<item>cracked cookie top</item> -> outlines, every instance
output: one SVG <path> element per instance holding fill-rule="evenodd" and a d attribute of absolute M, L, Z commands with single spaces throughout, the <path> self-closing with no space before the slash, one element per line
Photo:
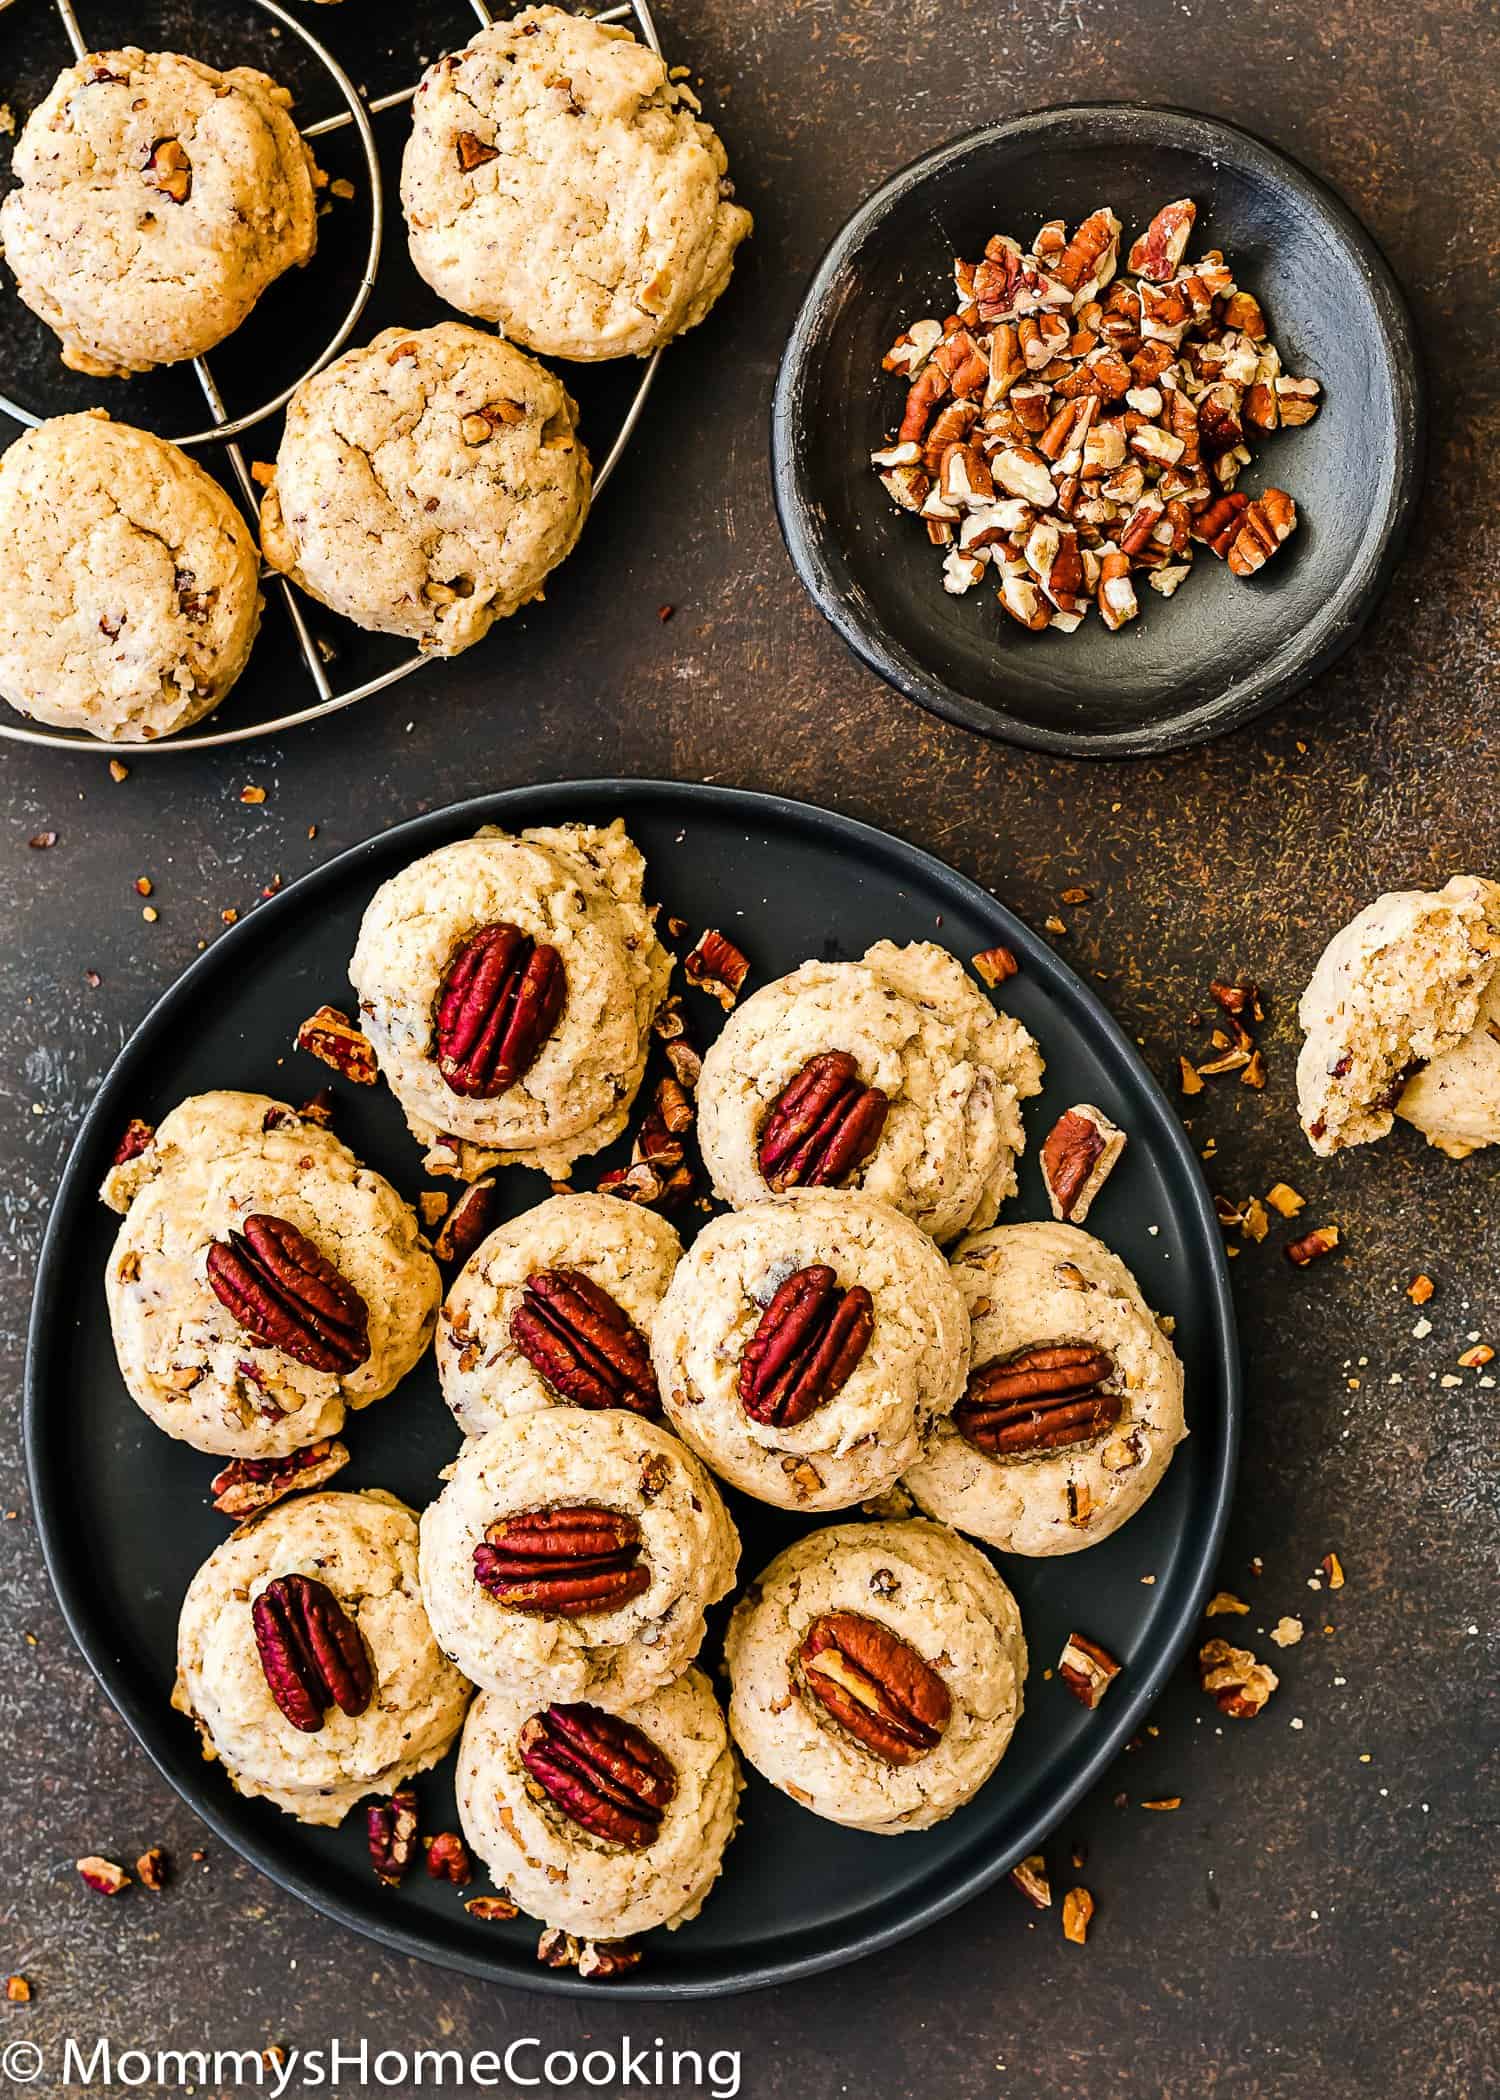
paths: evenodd
<path fill-rule="evenodd" d="M 132 1397 L 157 1426 L 200 1451 L 243 1459 L 284 1455 L 339 1431 L 348 1409 L 360 1409 L 389 1393 L 424 1352 L 433 1331 L 442 1283 L 410 1205 L 331 1133 L 264 1095 L 225 1091 L 190 1097 L 165 1117 L 146 1150 L 108 1175 L 103 1200 L 125 1214 L 106 1269 L 106 1293 L 119 1370 Z M 267 1238 L 254 1223 L 265 1218 L 291 1230 Z M 334 1282 L 310 1273 L 320 1258 L 337 1273 Z"/>
<path fill-rule="evenodd" d="M 586 360 L 645 355 L 702 319 L 729 281 L 735 249 L 752 228 L 749 214 L 730 201 L 725 150 L 687 87 L 670 80 L 662 60 L 625 29 L 545 5 L 481 31 L 465 49 L 438 60 L 418 88 L 400 182 L 413 263 L 432 288 L 460 310 L 497 323 L 506 335 L 544 354 Z"/>
<path fill-rule="evenodd" d="M 460 1747 L 455 1783 L 459 1815 L 468 1842 L 507 1894 L 547 1925 L 593 1938 L 623 1938 L 663 1925 L 674 1929 L 697 1914 L 721 1870 L 723 1853 L 735 1829 L 742 1781 L 722 1713 L 706 1675 L 692 1668 L 618 1717 L 632 1733 L 625 1741 L 649 1765 L 645 1785 L 605 1781 L 592 1760 L 608 1742 L 612 1718 L 587 1707 L 565 1710 L 561 1723 L 514 1700 L 483 1692 L 470 1710 Z M 526 1760 L 538 1761 L 532 1745 L 559 1724 L 564 1758 L 550 1789 L 537 1781 Z M 624 1816 L 598 1813 L 605 1805 L 624 1807 Z"/>
<path fill-rule="evenodd" d="M 662 1427 L 624 1412 L 553 1408 L 510 1418 L 464 1446 L 441 1494 L 421 1517 L 421 1579 L 432 1624 L 442 1646 L 475 1682 L 514 1701 L 592 1698 L 614 1708 L 635 1702 L 685 1668 L 703 1641 L 705 1608 L 731 1589 L 739 1550 L 737 1531 L 705 1469 L 686 1447 Z"/>
<path fill-rule="evenodd" d="M 207 1755 L 218 1759 L 240 1794 L 265 1797 L 303 1822 L 334 1826 L 366 1795 L 388 1792 L 444 1757 L 463 1720 L 473 1688 L 441 1653 L 428 1626 L 417 1577 L 417 1527 L 414 1512 L 385 1492 L 304 1495 L 244 1524 L 213 1552 L 194 1577 L 183 1602 L 178 1628 L 178 1674 L 172 1704 L 197 1724 Z M 253 1620 L 254 1601 L 276 1579 L 300 1573 L 325 1586 L 354 1627 L 370 1667 L 373 1691 L 365 1711 L 352 1715 L 331 1704 L 312 1733 L 295 1728 L 275 1700 L 260 1657 Z"/>
<path fill-rule="evenodd" d="M 577 407 L 557 378 L 512 345 L 458 322 L 446 322 L 421 330 L 389 329 L 301 383 L 289 403 L 273 481 L 261 503 L 261 535 L 266 560 L 328 606 L 367 629 L 407 636 L 435 656 L 452 656 L 480 639 L 493 623 L 540 596 L 546 576 L 572 551 L 588 511 L 591 465 L 577 434 Z"/>
<path fill-rule="evenodd" d="M 654 1384 L 645 1392 L 638 1374 L 652 1317 L 683 1251 L 677 1232 L 657 1211 L 605 1194 L 580 1192 L 555 1196 L 491 1231 L 454 1280 L 439 1316 L 435 1350 L 444 1397 L 466 1435 L 478 1435 L 507 1416 L 560 1405 L 625 1405 L 642 1414 L 657 1412 Z M 563 1282 L 541 1306 L 528 1280 L 562 1275 Z M 609 1302 L 577 1292 L 579 1278 Z"/>
<path fill-rule="evenodd" d="M 991 1223 L 1016 1186 L 1015 1160 L 1024 1143 L 1019 1103 L 1039 1090 L 1043 1065 L 1037 1046 L 1020 1022 L 996 1009 L 951 954 L 934 944 L 882 942 L 853 962 L 810 961 L 757 991 L 734 1011 L 705 1057 L 698 1092 L 700 1145 L 717 1195 L 738 1209 L 771 1193 L 765 1145 L 788 1094 L 814 1063 L 843 1062 L 850 1099 L 875 1089 L 887 1102 L 872 1150 L 858 1147 L 838 1181 L 896 1206 L 938 1241 Z M 781 1186 L 791 1160 L 779 1161 Z M 818 1174 L 816 1162 L 800 1178 Z"/>
<path fill-rule="evenodd" d="M 767 1503 L 808 1513 L 843 1508 L 887 1491 L 915 1459 L 928 1421 L 949 1411 L 962 1388 L 967 1365 L 968 1321 L 945 1259 L 930 1239 L 891 1206 L 853 1192 L 814 1189 L 710 1220 L 680 1263 L 652 1323 L 652 1349 L 662 1401 L 679 1435 L 731 1484 Z"/>
<path fill-rule="evenodd" d="M 1391 892 L 1376 899 L 1329 940 L 1300 1003 L 1298 1017 L 1305 1033 L 1297 1071 L 1300 1120 L 1314 1150 L 1323 1154 L 1386 1136 L 1398 1114 L 1423 1131 L 1434 1145 L 1460 1157 L 1479 1146 L 1500 1141 L 1500 1044 L 1491 1033 L 1496 1005 L 1488 996 L 1500 981 L 1500 884 L 1473 875 L 1452 877 L 1441 890 Z"/>
<path fill-rule="evenodd" d="M 724 1647 L 731 1680 L 730 1729 L 741 1752 L 768 1781 L 818 1816 L 878 1835 L 925 1829 L 944 1819 L 972 1797 L 1000 1764 L 1022 1710 L 1027 1650 L 1014 1597 L 985 1557 L 950 1529 L 914 1519 L 846 1524 L 813 1532 L 784 1551 L 748 1586 L 732 1617 Z"/>
<path fill-rule="evenodd" d="M 961 1242 L 951 1268 L 970 1315 L 972 1338 L 967 1388 L 951 1415 L 932 1424 L 904 1484 L 925 1512 L 1004 1551 L 1039 1557 L 1073 1553 L 1110 1536 L 1148 1500 L 1185 1434 L 1182 1365 L 1129 1270 L 1102 1242 L 1072 1225 L 1051 1222 L 1002 1225 Z"/>
<path fill-rule="evenodd" d="M 0 205 L 0 237 L 21 298 L 61 337 L 64 364 L 94 376 L 117 376 L 197 357 L 239 327 L 269 284 L 315 251 L 316 215 L 313 157 L 289 115 L 291 95 L 261 72 L 242 67 L 223 72 L 177 53 L 148 53 L 133 47 L 89 55 L 64 71 L 24 125 L 11 163 L 19 184 Z"/>
<path fill-rule="evenodd" d="M 0 458 L 0 563 L 6 582 L 0 597 L 0 696 L 33 719 L 118 741 L 148 741 L 200 720 L 222 701 L 248 659 L 259 621 L 258 561 L 252 534 L 229 496 L 207 472 L 171 443 L 94 411 L 52 419 L 24 433 Z"/>
<path fill-rule="evenodd" d="M 644 862 L 619 819 L 606 828 L 578 825 L 531 829 L 513 837 L 491 828 L 425 856 L 380 886 L 365 913 L 350 968 L 363 1026 L 433 1173 L 472 1179 L 496 1164 L 524 1163 L 552 1176 L 566 1175 L 576 1158 L 599 1150 L 622 1132 L 646 1067 L 653 1017 L 665 992 L 672 963 L 654 933 L 654 912 L 643 904 Z M 472 1083 L 459 1071 L 444 1072 L 440 1013 L 457 967 L 478 937 L 496 928 L 512 928 L 536 952 L 548 948 L 556 958 L 560 998 L 544 1012 L 506 1082 L 487 1092 L 459 1091 Z M 473 983 L 474 999 L 503 1020 L 515 989 L 498 969 Z"/>

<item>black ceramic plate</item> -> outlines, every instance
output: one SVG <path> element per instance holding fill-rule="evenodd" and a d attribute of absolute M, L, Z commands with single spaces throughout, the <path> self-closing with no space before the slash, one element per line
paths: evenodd
<path fill-rule="evenodd" d="M 1275 704 L 1329 665 L 1360 632 L 1394 567 L 1418 490 L 1422 455 L 1422 389 L 1414 335 L 1401 293 L 1372 239 L 1328 188 L 1284 154 L 1231 125 L 1191 113 L 1121 104 L 1048 109 L 982 129 L 933 152 L 896 175 L 845 224 L 818 269 L 787 344 L 774 399 L 772 442 L 774 486 L 783 532 L 801 580 L 825 616 L 871 668 L 930 710 L 988 735 L 1072 756 L 1158 753 L 1216 735 Z M 1003 614 L 987 581 L 960 599 L 943 592 L 939 557 L 913 519 L 894 508 L 868 460 L 900 418 L 901 382 L 879 370 L 882 354 L 911 319 L 951 311 L 953 255 L 976 257 L 996 230 L 1028 240 L 1049 216 L 1077 222 L 1100 203 L 1113 206 L 1131 238 L 1161 204 L 1187 194 L 1199 205 L 1191 256 L 1219 246 L 1242 285 L 1260 296 L 1288 371 L 1320 380 L 1324 405 L 1312 424 L 1261 440 L 1242 487 L 1285 486 L 1298 503 L 1300 530 L 1258 579 L 1242 583 L 1209 556 L 1170 602 L 1141 589 L 1142 615 L 1114 635 L 1092 614 L 1075 634 L 1028 635 Z"/>
<path fill-rule="evenodd" d="M 810 956 L 853 957 L 878 937 L 938 939 L 962 957 L 1004 941 L 1022 962 L 1003 999 L 1038 1035 L 1048 1057 L 1047 1090 L 1026 1112 L 1031 1140 L 1014 1217 L 1046 1215 L 1035 1164 L 1036 1142 L 1067 1103 L 1094 1100 L 1131 1132 L 1129 1147 L 1089 1223 L 1133 1266 L 1153 1307 L 1176 1316 L 1192 1433 L 1147 1509 L 1113 1538 L 1079 1557 L 1005 1563 L 1032 1649 L 1026 1711 L 1003 1766 L 974 1802 L 935 1831 L 894 1840 L 859 1835 L 814 1819 L 752 1776 L 726 1874 L 699 1920 L 675 1934 L 652 1934 L 644 1967 L 611 1991 L 629 1996 L 695 1996 L 751 1987 L 841 1962 L 900 1938 L 983 1888 L 1040 1841 L 1136 1728 L 1190 1634 L 1212 1573 L 1232 1487 L 1238 1411 L 1237 1356 L 1220 1235 L 1195 1158 L 1174 1115 L 1119 1029 L 1044 943 L 976 886 L 909 845 L 838 816 L 766 797 L 701 786 L 605 781 L 502 792 L 388 831 L 304 879 L 221 939 L 158 1004 L 107 1075 L 70 1157 L 41 1256 L 27 1364 L 26 1431 L 36 1514 L 49 1570 L 71 1629 L 107 1691 L 168 1778 L 226 1842 L 315 1907 L 392 1947 L 503 1982 L 563 1990 L 589 1987 L 536 1965 L 534 1924 L 480 1925 L 453 1892 L 414 1874 L 398 1894 L 375 1884 L 357 1813 L 337 1832 L 307 1830 L 263 1802 L 242 1801 L 200 1756 L 192 1727 L 169 1710 L 178 1605 L 193 1572 L 229 1528 L 204 1499 L 215 1462 L 161 1436 L 127 1399 L 114 1365 L 101 1282 L 116 1223 L 94 1194 L 129 1116 L 156 1119 L 189 1092 L 238 1085 L 300 1100 L 329 1074 L 289 1048 L 297 1023 L 323 1000 L 340 1001 L 359 917 L 377 885 L 419 855 L 478 827 L 624 818 L 648 858 L 651 895 L 698 927 L 718 923 L 742 942 L 762 983 Z M 350 1421 L 353 1459 L 339 1487 L 383 1486 L 422 1506 L 459 1442 L 428 1359 L 394 1396 Z M 418 1157 L 390 1095 L 338 1084 L 337 1128 L 361 1155 L 415 1195 Z M 1043 1675 L 1076 1623 L 1124 1662 L 1122 1676 L 1094 1714 Z M 805 1526 L 732 1494 L 747 1578 Z M 450 1766 L 419 1781 L 425 1830 L 453 1825 Z M 536 1175 L 514 1170 L 503 1192 L 516 1212 L 547 1193 Z M 687 992 L 691 1021 L 705 1040 L 722 1016 L 702 994 Z"/>

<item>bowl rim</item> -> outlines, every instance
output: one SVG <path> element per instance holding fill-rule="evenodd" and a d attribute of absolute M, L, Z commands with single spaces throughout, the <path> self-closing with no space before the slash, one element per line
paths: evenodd
<path fill-rule="evenodd" d="M 779 364 L 769 416 L 772 493 L 783 538 L 802 587 L 852 652 L 886 682 L 931 713 L 988 738 L 1067 757 L 1148 757 L 1201 744 L 1248 722 L 1303 688 L 1346 651 L 1367 625 L 1403 553 L 1421 491 L 1427 444 L 1426 377 L 1410 304 L 1380 246 L 1332 186 L 1283 149 L 1226 119 L 1182 106 L 1125 99 L 1044 105 L 960 134 L 907 162 L 865 199 L 837 230 L 809 278 Z M 1377 338 L 1395 407 L 1396 439 L 1384 515 L 1317 619 L 1205 701 L 1180 706 L 1147 725 L 1080 730 L 1050 728 L 957 690 L 891 637 L 878 619 L 856 608 L 839 584 L 839 562 L 825 551 L 826 521 L 807 479 L 805 452 L 799 440 L 802 393 L 830 301 L 850 260 L 872 231 L 910 191 L 959 160 L 1020 140 L 1042 139 L 1060 123 L 1138 145 L 1143 137 L 1249 167 L 1314 207 L 1358 266 L 1379 323 Z"/>

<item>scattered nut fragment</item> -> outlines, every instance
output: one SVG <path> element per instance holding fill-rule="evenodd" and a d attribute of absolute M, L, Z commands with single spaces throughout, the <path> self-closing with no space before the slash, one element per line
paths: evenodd
<path fill-rule="evenodd" d="M 1013 952 L 1007 946 L 998 945 L 972 956 L 972 967 L 988 987 L 994 988 L 1019 972 L 1019 963 Z"/>
<path fill-rule="evenodd" d="M 143 1887 L 152 1892 L 159 1892 L 164 1889 L 170 1876 L 170 1862 L 166 1851 L 161 1846 L 153 1846 L 144 1852 L 136 1861 L 136 1875 Z"/>
<path fill-rule="evenodd" d="M 1142 1809 L 1155 1812 L 1168 1812 L 1177 1810 L 1182 1804 L 1182 1796 L 1171 1796 L 1141 1800 L 1140 1805 Z"/>
<path fill-rule="evenodd" d="M 497 1896 L 491 1895 L 465 1900 L 464 1908 L 470 1915 L 483 1922 L 504 1922 L 513 1919 L 519 1914 L 517 1906 L 503 1895 Z"/>
<path fill-rule="evenodd" d="M 1414 1305 L 1423 1306 L 1432 1299 L 1436 1287 L 1430 1276 L 1419 1272 L 1412 1279 L 1407 1288 L 1407 1296 Z"/>
<path fill-rule="evenodd" d="M 1026 1857 L 1011 1869 L 1009 1879 L 1034 1906 L 1040 1909 L 1051 1906 L 1052 1892 L 1043 1854 L 1035 1853 Z"/>
<path fill-rule="evenodd" d="M 1305 1206 L 1305 1199 L 1285 1182 L 1276 1182 L 1267 1193 L 1266 1201 L 1284 1218 L 1290 1218 L 1298 1214 Z"/>
<path fill-rule="evenodd" d="M 426 1845 L 426 1870 L 430 1879 L 444 1881 L 456 1887 L 466 1886 L 472 1877 L 472 1868 L 467 1848 L 458 1832 L 448 1831 L 428 1839 Z"/>
<path fill-rule="evenodd" d="M 244 804 L 252 806 L 257 806 L 265 802 L 267 792 L 264 787 L 252 784 L 248 784 L 240 790 L 239 800 Z"/>
<path fill-rule="evenodd" d="M 446 1192 L 429 1190 L 420 1192 L 417 1199 L 418 1211 L 424 1226 L 429 1229 L 439 1226 L 448 1212 L 452 1199 Z"/>
<path fill-rule="evenodd" d="M 131 1118 L 117 1144 L 113 1157 L 113 1165 L 118 1166 L 126 1164 L 146 1151 L 154 1140 L 154 1126 L 139 1118 Z"/>
<path fill-rule="evenodd" d="M 297 1048 L 313 1056 L 356 1085 L 374 1085 L 380 1076 L 374 1050 L 363 1033 L 343 1011 L 325 1004 L 299 1026 L 295 1040 Z"/>
<path fill-rule="evenodd" d="M 1080 1103 L 1065 1111 L 1043 1143 L 1039 1162 L 1053 1218 L 1081 1226 L 1125 1148 L 1127 1134 L 1091 1103 Z"/>
<path fill-rule="evenodd" d="M 454 1204 L 433 1243 L 434 1254 L 441 1263 L 464 1264 L 486 1238 L 495 1220 L 499 1205 L 499 1192 L 493 1176 L 476 1181 L 467 1187 Z"/>
<path fill-rule="evenodd" d="M 154 143 L 143 170 L 147 183 L 178 204 L 186 203 L 192 187 L 192 164 L 180 141 L 174 138 L 165 138 Z"/>
<path fill-rule="evenodd" d="M 116 1863 L 98 1856 L 87 1856 L 76 1861 L 77 1872 L 88 1887 L 98 1893 L 109 1896 L 117 1896 L 130 1885 L 132 1877 Z"/>
<path fill-rule="evenodd" d="M 537 1949 L 537 1959 L 551 1968 L 575 1967 L 582 1978 L 607 1979 L 638 1967 L 642 1959 L 642 1950 L 629 1941 L 595 1941 L 583 1939 L 554 1927 L 542 1932 Z"/>
<path fill-rule="evenodd" d="M 1221 1639 L 1215 1638 L 1205 1643 L 1199 1651 L 1199 1665 L 1202 1688 L 1213 1695 L 1222 1712 L 1233 1718 L 1252 1718 L 1260 1712 L 1280 1681 L 1270 1666 L 1259 1662 L 1249 1650 L 1235 1647 Z"/>
<path fill-rule="evenodd" d="M 1196 1069 L 1187 1057 L 1179 1055 L 1178 1061 L 1180 1091 L 1186 1096 L 1198 1095 L 1204 1091 L 1203 1082 Z"/>
<path fill-rule="evenodd" d="M 1070 1942 L 1081 1945 L 1085 1944 L 1095 1908 L 1094 1898 L 1086 1888 L 1079 1886 L 1068 1891 L 1063 1900 L 1062 1921 L 1064 1936 Z"/>
<path fill-rule="evenodd" d="M 30 2003 L 32 1996 L 31 1985 L 23 1975 L 13 1974 L 6 1978 L 5 1993 L 8 2002 L 21 2004 Z"/>
<path fill-rule="evenodd" d="M 705 991 L 715 998 L 726 1012 L 733 1009 L 748 972 L 748 960 L 735 944 L 716 929 L 709 928 L 703 933 L 682 964 L 687 983 Z"/>
<path fill-rule="evenodd" d="M 1338 1226 L 1330 1225 L 1314 1229 L 1298 1239 L 1289 1243 L 1284 1250 L 1286 1257 L 1295 1267 L 1305 1267 L 1315 1260 L 1325 1256 L 1340 1245 L 1340 1235 Z"/>
<path fill-rule="evenodd" d="M 1069 1636 L 1059 1659 L 1058 1676 L 1077 1700 L 1091 1710 L 1097 1708 L 1113 1680 L 1120 1672 L 1121 1666 L 1101 1646 L 1074 1631 Z"/>
<path fill-rule="evenodd" d="M 499 147 L 487 145 L 475 133 L 464 131 L 457 134 L 455 141 L 456 156 L 461 170 L 468 173 L 487 163 L 499 158 Z"/>
<path fill-rule="evenodd" d="M 1481 1368 L 1493 1360 L 1495 1355 L 1494 1348 L 1484 1344 L 1478 1344 L 1468 1349 L 1458 1357 L 1457 1361 L 1462 1368 L 1471 1369 Z"/>
<path fill-rule="evenodd" d="M 1205 1608 L 1205 1618 L 1228 1614 L 1244 1615 L 1249 1613 L 1250 1606 L 1232 1593 L 1219 1591 L 1210 1600 Z"/>
<path fill-rule="evenodd" d="M 377 1879 L 389 1887 L 398 1887 L 412 1863 L 418 1825 L 418 1805 L 415 1793 L 410 1788 L 401 1788 L 386 1801 L 370 1803 L 366 1810 L 367 1847 Z"/>
<path fill-rule="evenodd" d="M 349 1449 L 337 1439 L 324 1439 L 283 1457 L 229 1461 L 209 1484 L 214 1509 L 239 1521 L 270 1507 L 290 1493 L 310 1491 L 332 1479 L 349 1461 Z"/>
<path fill-rule="evenodd" d="M 1322 1557 L 1321 1565 L 1324 1577 L 1330 1590 L 1341 1589 L 1345 1584 L 1345 1574 L 1338 1555 L 1330 1552 Z"/>
<path fill-rule="evenodd" d="M 1279 1647 L 1285 1648 L 1298 1644 L 1304 1636 L 1304 1628 L 1301 1620 L 1292 1615 L 1283 1615 L 1271 1630 L 1269 1636 L 1272 1642 Z"/>

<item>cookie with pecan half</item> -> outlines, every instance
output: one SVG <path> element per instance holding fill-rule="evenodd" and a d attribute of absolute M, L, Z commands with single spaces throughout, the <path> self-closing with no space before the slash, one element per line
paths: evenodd
<path fill-rule="evenodd" d="M 988 1561 L 956 1533 L 932 1522 L 906 1520 L 841 1525 L 810 1534 L 779 1555 L 749 1588 L 733 1615 L 725 1645 L 732 1686 L 729 1726 L 742 1752 L 770 1782 L 817 1815 L 875 1834 L 927 1829 L 972 1798 L 1001 1761 L 1022 1708 L 1028 1654 L 1015 1601 Z"/>
<path fill-rule="evenodd" d="M 658 1212 L 608 1195 L 580 1192 L 554 1196 L 490 1232 L 455 1279 L 440 1312 L 435 1353 L 444 1396 L 466 1435 L 478 1435 L 510 1415 L 563 1404 L 592 1408 L 622 1407 L 649 1417 L 660 1413 L 660 1401 L 646 1337 L 653 1317 L 683 1251 L 677 1232 Z"/>
<path fill-rule="evenodd" d="M 629 1408 L 550 1407 L 504 1419 L 462 1448 L 442 1492 L 422 1517 L 421 1579 L 431 1621 L 445 1652 L 479 1685 L 513 1699 L 596 1699 L 614 1705 L 639 1699 L 686 1668 L 702 1643 L 705 1610 L 732 1587 L 739 1549 L 738 1534 L 707 1472 L 679 1440 Z"/>
<path fill-rule="evenodd" d="M 736 1826 L 741 1777 L 725 1723 L 707 1676 L 693 1668 L 628 1708 L 581 1702 L 528 1702 L 490 1693 L 480 1694 L 465 1726 L 455 1779 L 459 1814 L 469 1844 L 515 1901 L 550 1926 L 592 1938 L 622 1939 L 663 1924 L 672 1930 L 696 1916 L 721 1870 L 723 1854 Z"/>
<path fill-rule="evenodd" d="M 178 1675 L 172 1703 L 198 1726 L 206 1755 L 220 1761 L 237 1792 L 266 1798 L 305 1823 L 336 1825 L 360 1799 L 387 1793 L 444 1757 L 460 1728 L 473 1688 L 436 1645 L 420 1597 L 416 1516 L 393 1496 L 373 1490 L 306 1494 L 240 1526 L 199 1568 L 184 1599 L 178 1629 Z"/>
<path fill-rule="evenodd" d="M 903 1481 L 924 1512 L 1005 1551 L 1040 1556 L 1072 1553 L 1106 1538 L 1141 1507 L 1160 1482 L 1184 1428 L 1182 1365 L 1126 1266 L 1096 1238 L 1076 1227 L 1056 1222 L 1004 1225 L 960 1243 L 951 1270 L 971 1316 L 972 1340 L 966 1387 L 951 1414 L 929 1428 L 921 1457 Z"/>
<path fill-rule="evenodd" d="M 811 961 L 754 993 L 735 1010 L 705 1057 L 698 1092 L 700 1145 L 717 1194 L 736 1209 L 798 1188 L 852 1188 L 892 1204 L 939 1242 L 992 1222 L 1016 1186 L 1015 1162 L 1024 1142 L 1019 1103 L 1039 1091 L 1043 1066 L 1037 1046 L 1021 1022 L 998 1010 L 955 958 L 933 943 L 894 944 L 886 940 L 853 962 Z"/>
<path fill-rule="evenodd" d="M 191 1097 L 172 1110 L 142 1149 L 113 1168 L 101 1191 L 105 1201 L 125 1214 L 106 1268 L 106 1293 L 120 1373 L 134 1401 L 169 1435 L 205 1452 L 244 1460 L 283 1456 L 338 1433 L 348 1412 L 388 1395 L 426 1349 L 436 1321 L 441 1281 L 410 1204 L 320 1123 L 263 1094 L 218 1091 Z"/>
<path fill-rule="evenodd" d="M 968 1322 L 945 1258 L 927 1235 L 892 1207 L 853 1191 L 811 1188 L 758 1204 L 705 1225 L 676 1271 L 652 1323 L 652 1351 L 663 1405 L 678 1434 L 728 1482 L 767 1503 L 807 1512 L 844 1508 L 888 1490 L 916 1457 L 928 1422 L 946 1414 L 961 1390 L 967 1362 Z"/>

